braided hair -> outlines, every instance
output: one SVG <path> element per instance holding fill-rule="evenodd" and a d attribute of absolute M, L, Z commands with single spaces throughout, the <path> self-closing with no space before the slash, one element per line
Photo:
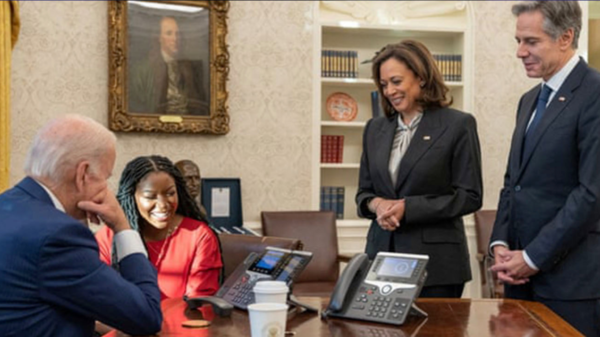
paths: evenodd
<path fill-rule="evenodd" d="M 135 193 L 139 182 L 149 174 L 155 172 L 164 172 L 171 176 L 175 183 L 179 202 L 175 213 L 187 217 L 209 224 L 207 216 L 203 215 L 195 201 L 188 193 L 184 179 L 181 173 L 167 157 L 155 155 L 150 156 L 141 156 L 134 159 L 128 163 L 123 171 L 120 179 L 118 192 L 116 197 L 124 211 L 131 228 L 141 233 L 140 222 L 139 224 L 140 215 L 135 198 Z M 115 243 L 113 239 L 112 250 L 112 264 L 113 268 L 118 269 Z M 222 260 L 222 254 L 221 245 L 217 234 L 211 226 L 209 227 L 217 238 Z M 220 283 L 224 272 L 220 272 Z"/>

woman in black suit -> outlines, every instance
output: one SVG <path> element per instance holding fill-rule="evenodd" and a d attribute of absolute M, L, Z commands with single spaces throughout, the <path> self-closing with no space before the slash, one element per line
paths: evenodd
<path fill-rule="evenodd" d="M 356 199 L 359 216 L 373 220 L 368 232 L 366 252 L 372 260 L 379 251 L 425 254 L 430 257 L 427 269 L 428 276 L 420 297 L 461 297 L 465 283 L 471 279 L 469 257 L 462 216 L 480 209 L 482 201 L 482 185 L 480 149 L 475 120 L 470 114 L 448 108 L 452 101 L 448 96 L 448 90 L 431 54 L 424 45 L 416 41 L 407 40 L 386 47 L 373 59 L 373 77 L 380 93 L 385 116 L 372 119 L 367 123 L 363 137 L 363 151 L 360 168 L 359 186 Z"/>

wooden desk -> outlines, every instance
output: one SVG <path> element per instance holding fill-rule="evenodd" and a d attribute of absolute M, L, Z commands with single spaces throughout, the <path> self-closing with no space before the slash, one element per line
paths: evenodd
<path fill-rule="evenodd" d="M 539 303 L 513 300 L 489 299 L 422 299 L 417 302 L 420 308 L 430 314 L 427 319 L 410 317 L 403 326 L 384 325 L 359 321 L 336 319 L 321 320 L 320 315 L 306 312 L 297 314 L 290 314 L 287 325 L 287 330 L 296 332 L 296 337 L 309 337 L 330 336 L 341 337 L 364 336 L 399 337 L 411 337 L 415 336 L 436 337 L 443 336 L 447 337 L 462 336 L 483 337 L 487 336 L 506 337 L 518 337 L 583 336 L 545 306 Z M 231 317 L 223 318 L 215 316 L 209 306 L 205 306 L 198 310 L 189 310 L 182 300 L 167 300 L 162 303 L 164 317 L 163 328 L 159 337 L 244 336 L 251 336 L 247 312 L 235 309 Z M 190 319 L 204 319 L 211 320 L 212 324 L 209 328 L 191 329 L 181 327 L 181 322 Z M 303 297 L 301 301 L 314 307 L 327 307 L 328 298 Z M 114 337 L 127 336 L 121 333 L 111 332 L 104 337 Z"/>

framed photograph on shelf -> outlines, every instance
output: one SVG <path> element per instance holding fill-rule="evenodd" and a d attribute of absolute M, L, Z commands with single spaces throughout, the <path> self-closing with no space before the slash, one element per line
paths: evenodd
<path fill-rule="evenodd" d="M 229 130 L 226 82 L 229 70 L 229 56 L 226 44 L 228 1 L 108 1 L 109 19 L 109 126 L 113 131 L 226 134 Z"/>

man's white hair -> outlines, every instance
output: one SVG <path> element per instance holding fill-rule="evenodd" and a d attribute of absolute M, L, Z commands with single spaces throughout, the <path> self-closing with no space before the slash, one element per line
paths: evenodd
<path fill-rule="evenodd" d="M 92 170 L 96 171 L 99 167 L 100 163 L 109 150 L 114 148 L 116 144 L 116 136 L 102 125 L 90 118 L 81 115 L 69 114 L 52 120 L 40 129 L 36 135 L 31 146 L 25 162 L 25 173 L 34 178 L 47 179 L 54 183 L 61 183 L 69 170 L 74 168 L 81 161 L 88 160 Z"/>

